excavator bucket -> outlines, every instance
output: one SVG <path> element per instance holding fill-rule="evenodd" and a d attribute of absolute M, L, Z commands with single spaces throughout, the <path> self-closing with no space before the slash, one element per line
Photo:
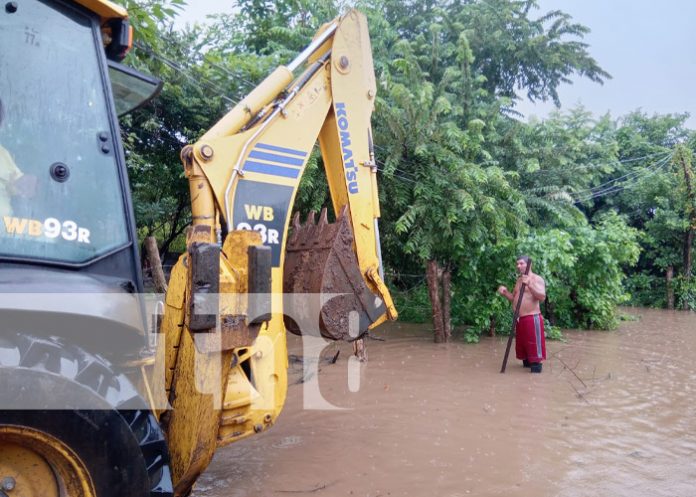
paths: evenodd
<path fill-rule="evenodd" d="M 295 214 L 292 223 L 293 231 L 287 242 L 284 270 L 284 293 L 305 294 L 308 299 L 319 297 L 324 304 L 320 307 L 318 324 L 321 335 L 326 339 L 352 341 L 365 334 L 371 324 L 386 312 L 385 304 L 366 286 L 353 246 L 354 239 L 347 208 L 343 209 L 335 223 L 328 223 L 325 207 L 316 222 L 314 212 L 310 212 L 305 223 L 300 224 L 299 213 Z M 303 329 L 291 314 L 285 316 L 286 330 L 299 335 L 316 333 L 316 327 L 312 326 L 313 330 Z M 296 298 L 294 306 L 304 305 Z"/>

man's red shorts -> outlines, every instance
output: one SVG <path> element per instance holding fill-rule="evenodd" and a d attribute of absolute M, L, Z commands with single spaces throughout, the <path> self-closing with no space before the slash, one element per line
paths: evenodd
<path fill-rule="evenodd" d="M 520 360 L 527 360 L 530 362 L 540 362 L 546 359 L 546 352 L 543 317 L 539 314 L 534 314 L 520 317 L 516 325 L 516 357 Z"/>

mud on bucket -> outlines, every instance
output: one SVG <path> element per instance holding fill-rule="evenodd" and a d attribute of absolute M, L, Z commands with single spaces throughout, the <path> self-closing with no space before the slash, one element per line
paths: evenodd
<path fill-rule="evenodd" d="M 322 337 L 329 339 L 351 341 L 365 334 L 371 324 L 386 312 L 384 302 L 368 288 L 361 272 L 353 246 L 354 238 L 346 206 L 334 223 L 328 223 L 326 207 L 322 209 L 317 223 L 315 219 L 315 212 L 310 212 L 305 223 L 301 225 L 298 212 L 292 220 L 292 233 L 287 242 L 284 270 L 284 293 L 304 296 L 293 300 L 292 309 L 285 318 L 286 330 L 298 335 L 316 333 L 317 324 Z M 316 318 L 298 320 L 297 315 L 306 317 L 319 314 L 318 324 Z M 335 297 L 326 300 L 331 294 Z M 314 302 L 310 295 L 315 296 Z M 320 300 L 326 302 L 321 305 Z"/>

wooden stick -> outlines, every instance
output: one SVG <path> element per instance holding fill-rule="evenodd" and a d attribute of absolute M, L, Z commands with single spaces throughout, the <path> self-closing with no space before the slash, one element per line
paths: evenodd
<path fill-rule="evenodd" d="M 316 491 L 322 490 L 336 483 L 338 480 L 315 486 L 314 488 L 306 490 L 275 490 L 275 492 L 282 493 L 309 493 L 318 492 Z"/>
<path fill-rule="evenodd" d="M 523 283 L 521 287 L 518 299 L 513 317 L 512 330 L 508 340 L 504 357 L 500 373 L 505 373 L 506 368 L 509 354 L 510 352 L 512 341 L 515 335 L 516 325 L 518 319 L 524 293 L 527 285 Z M 531 267 L 532 263 L 531 259 L 528 259 L 526 269 L 524 275 L 528 275 Z"/>
<path fill-rule="evenodd" d="M 576 377 L 585 388 L 587 388 L 587 386 L 583 380 L 579 377 L 573 368 L 570 368 L 560 356 L 556 356 L 559 360 L 564 366 L 567 369 Z"/>
<path fill-rule="evenodd" d="M 145 249 L 152 273 L 154 286 L 157 293 L 167 293 L 167 283 L 164 274 L 162 265 L 155 236 L 149 236 L 145 238 Z"/>

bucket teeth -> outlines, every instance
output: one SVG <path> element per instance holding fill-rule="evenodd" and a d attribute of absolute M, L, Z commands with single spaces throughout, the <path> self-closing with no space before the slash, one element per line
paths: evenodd
<path fill-rule="evenodd" d="M 296 212 L 293 217 L 292 222 L 292 226 L 294 230 L 298 230 L 301 226 L 300 219 L 300 213 L 298 212 Z"/>
<path fill-rule="evenodd" d="M 288 246 L 296 244 L 299 234 L 301 228 L 300 217 L 300 213 L 296 212 L 293 216 L 291 224 L 292 224 L 292 234 L 288 240 Z"/>
<path fill-rule="evenodd" d="M 300 250 L 310 246 L 329 248 L 334 241 L 343 224 L 348 220 L 346 215 L 339 217 L 335 223 L 328 223 L 328 212 L 325 207 L 320 210 L 318 222 L 315 211 L 311 211 L 307 217 L 305 223 L 300 223 L 300 216 L 298 212 L 293 216 L 292 223 L 293 230 L 288 240 L 286 251 Z"/>
<path fill-rule="evenodd" d="M 312 209 L 308 214 L 304 227 L 305 227 L 304 239 L 302 241 L 302 245 L 311 245 L 312 240 L 316 239 L 318 230 L 316 223 L 316 213 Z"/>
<path fill-rule="evenodd" d="M 316 225 L 316 218 L 315 220 L 316 214 L 313 210 L 308 213 L 305 225 L 307 226 L 310 225 Z"/>
<path fill-rule="evenodd" d="M 337 340 L 352 339 L 367 331 L 369 325 L 378 319 L 385 311 L 384 305 L 375 296 L 367 286 L 353 248 L 354 239 L 348 208 L 344 207 L 334 223 L 329 223 L 327 211 L 324 207 L 320 213 L 318 223 L 314 212 L 310 212 L 305 223 L 300 225 L 298 213 L 292 218 L 293 233 L 288 239 L 284 269 L 284 293 L 333 295 L 324 305 L 317 319 L 320 333 L 326 338 Z M 287 330 L 296 334 L 311 333 L 312 331 L 300 330 L 290 316 L 285 319 Z M 358 328 L 349 330 L 349 325 Z"/>
<path fill-rule="evenodd" d="M 320 218 L 318 224 L 318 225 L 322 227 L 328 225 L 327 208 L 323 207 L 321 210 L 320 214 Z"/>

